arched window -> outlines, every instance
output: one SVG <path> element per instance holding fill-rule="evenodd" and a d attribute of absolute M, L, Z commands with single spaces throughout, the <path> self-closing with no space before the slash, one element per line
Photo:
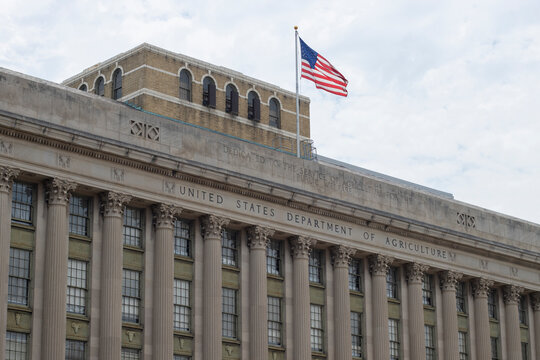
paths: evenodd
<path fill-rule="evenodd" d="M 180 99 L 186 100 L 188 101 L 192 101 L 191 94 L 191 86 L 192 82 L 191 75 L 189 71 L 185 69 L 183 69 L 180 73 L 180 90 L 179 95 Z"/>
<path fill-rule="evenodd" d="M 214 80 L 210 77 L 208 76 L 203 79 L 203 105 L 211 108 L 215 108 L 216 106 L 216 86 Z"/>
<path fill-rule="evenodd" d="M 226 88 L 226 112 L 234 115 L 238 115 L 238 91 L 237 91 L 235 86 L 231 84 L 228 84 Z"/>
<path fill-rule="evenodd" d="M 256 92 L 251 90 L 248 94 L 248 119 L 256 121 L 260 121 L 260 101 L 258 96 Z"/>
<path fill-rule="evenodd" d="M 104 79 L 101 75 L 100 77 L 98 77 L 95 83 L 94 89 L 95 93 L 96 94 L 100 96 L 104 96 Z"/>
<path fill-rule="evenodd" d="M 269 107 L 269 125 L 277 128 L 281 128 L 280 119 L 280 105 L 277 99 L 273 98 L 270 100 Z"/>
<path fill-rule="evenodd" d="M 116 99 L 120 99 L 122 96 L 122 73 L 121 69 L 116 69 L 113 74 L 113 94 L 112 98 L 116 100 Z"/>
<path fill-rule="evenodd" d="M 79 90 L 86 92 L 87 90 L 87 86 L 86 84 L 82 84 L 79 88 Z"/>

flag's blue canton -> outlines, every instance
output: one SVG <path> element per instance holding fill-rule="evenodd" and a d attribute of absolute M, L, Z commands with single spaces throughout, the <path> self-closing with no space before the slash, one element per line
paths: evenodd
<path fill-rule="evenodd" d="M 314 69 L 317 61 L 318 53 L 312 49 L 300 38 L 299 38 L 301 45 L 301 58 L 306 60 L 310 63 L 310 68 Z"/>

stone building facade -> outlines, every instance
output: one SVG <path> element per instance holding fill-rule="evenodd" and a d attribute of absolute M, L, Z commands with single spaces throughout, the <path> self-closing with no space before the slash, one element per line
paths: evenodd
<path fill-rule="evenodd" d="M 324 159 L 300 158 L 267 144 L 270 135 L 258 138 L 250 126 L 272 134 L 293 136 L 290 93 L 227 70 L 190 59 L 192 101 L 179 99 L 179 75 L 186 58 L 145 44 L 66 81 L 67 87 L 0 68 L 0 310 L 0 359 L 168 359 L 377 360 L 538 359 L 540 355 L 540 226 L 454 200 L 449 194 Z M 238 115 L 228 115 L 223 99 L 226 79 L 229 75 L 240 91 Z M 247 120 L 247 87 L 255 85 L 261 100 L 260 121 L 252 124 Z M 216 109 L 202 105 L 204 96 L 202 74 L 212 74 L 216 84 Z M 274 95 L 281 105 L 281 130 L 270 123 L 264 109 Z M 95 74 L 106 74 L 103 97 L 94 93 Z M 309 101 L 303 97 L 304 137 L 309 138 Z M 114 86 L 110 79 L 121 66 L 122 87 Z M 167 77 L 157 81 L 154 73 L 166 73 Z M 86 84 L 89 91 L 79 91 L 79 84 Z"/>

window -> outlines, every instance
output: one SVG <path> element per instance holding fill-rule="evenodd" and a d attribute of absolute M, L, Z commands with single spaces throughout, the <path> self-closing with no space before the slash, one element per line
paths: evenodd
<path fill-rule="evenodd" d="M 349 290 L 361 292 L 359 291 L 362 291 L 362 277 L 361 273 L 362 273 L 361 261 L 358 259 L 352 259 L 349 265 Z"/>
<path fill-rule="evenodd" d="M 387 297 L 390 298 L 394 299 L 398 299 L 398 283 L 397 268 L 393 267 L 390 267 L 387 272 L 386 281 Z"/>
<path fill-rule="evenodd" d="M 80 341 L 70 340 L 66 340 L 65 347 L 65 359 L 68 360 L 85 360 L 86 358 L 86 342 Z"/>
<path fill-rule="evenodd" d="M 275 240 L 271 240 L 269 245 L 267 248 L 267 255 L 266 259 L 267 265 L 267 273 L 274 275 L 281 275 L 281 242 Z"/>
<path fill-rule="evenodd" d="M 203 79 L 203 105 L 211 108 L 215 108 L 216 106 L 216 86 L 214 81 L 211 77 L 207 76 Z"/>
<path fill-rule="evenodd" d="M 136 349 L 122 348 L 121 353 L 121 360 L 139 360 L 140 356 L 140 351 Z"/>
<path fill-rule="evenodd" d="M 10 248 L 9 272 L 8 289 L 8 303 L 27 306 L 29 302 L 30 265 L 30 251 L 14 248 Z"/>
<path fill-rule="evenodd" d="M 131 270 L 123 269 L 122 298 L 122 319 L 124 322 L 139 323 L 140 319 L 139 315 L 140 311 L 140 301 L 141 297 L 140 292 L 140 272 Z"/>
<path fill-rule="evenodd" d="M 491 360 L 499 360 L 499 353 L 498 338 L 494 337 L 493 337 L 490 338 L 491 342 Z"/>
<path fill-rule="evenodd" d="M 488 309 L 489 317 L 493 319 L 498 319 L 497 302 L 497 290 L 495 289 L 491 289 L 488 293 L 488 300 L 487 298 L 488 305 Z"/>
<path fill-rule="evenodd" d="M 435 360 L 436 358 L 435 345 L 434 328 L 433 326 L 425 325 L 425 338 L 426 356 L 426 360 Z"/>
<path fill-rule="evenodd" d="M 179 95 L 180 99 L 186 100 L 191 102 L 192 101 L 191 92 L 192 80 L 191 75 L 189 71 L 185 69 L 181 70 L 179 79 L 180 79 Z"/>
<path fill-rule="evenodd" d="M 124 213 L 123 236 L 123 241 L 124 245 L 136 247 L 142 247 L 142 236 L 143 232 L 142 223 L 142 212 L 138 209 L 126 207 Z"/>
<path fill-rule="evenodd" d="M 175 355 L 174 354 L 173 360 L 191 360 L 191 358 L 187 356 Z"/>
<path fill-rule="evenodd" d="M 322 284 L 323 280 L 322 279 L 322 271 L 323 251 L 314 249 L 310 254 L 309 259 L 309 281 L 313 283 Z"/>
<path fill-rule="evenodd" d="M 526 296 L 522 295 L 520 298 L 518 305 L 519 319 L 520 324 L 522 325 L 526 325 L 528 324 L 527 319 L 527 305 Z"/>
<path fill-rule="evenodd" d="M 72 313 L 86 315 L 87 278 L 87 262 L 72 259 L 68 259 L 67 289 L 66 309 L 68 313 Z"/>
<path fill-rule="evenodd" d="M 456 287 L 456 303 L 457 311 L 462 313 L 466 313 L 465 288 L 465 283 L 463 282 L 459 282 Z"/>
<path fill-rule="evenodd" d="M 399 320 L 393 319 L 388 319 L 389 329 L 389 334 L 390 356 L 390 360 L 399 360 L 400 347 L 399 336 Z"/>
<path fill-rule="evenodd" d="M 237 91 L 235 86 L 229 83 L 226 87 L 226 112 L 234 115 L 238 115 L 238 91 Z"/>
<path fill-rule="evenodd" d="M 190 294 L 190 282 L 184 280 L 174 279 L 174 329 L 177 330 L 189 332 L 191 331 L 191 317 Z"/>
<path fill-rule="evenodd" d="M 224 229 L 222 232 L 222 264 L 230 266 L 237 267 L 238 254 L 237 245 L 237 232 Z"/>
<path fill-rule="evenodd" d="M 324 349 L 323 344 L 324 340 L 323 319 L 323 307 L 320 305 L 310 304 L 310 315 L 311 337 L 311 351 L 323 352 Z"/>
<path fill-rule="evenodd" d="M 12 189 L 12 209 L 11 213 L 12 221 L 18 223 L 27 224 L 31 225 L 33 221 L 33 186 L 24 183 L 14 182 Z"/>
<path fill-rule="evenodd" d="M 116 100 L 121 98 L 122 96 L 122 73 L 121 69 L 116 69 L 113 74 L 112 78 L 113 86 L 113 96 L 112 98 Z"/>
<path fill-rule="evenodd" d="M 101 76 L 96 79 L 96 81 L 94 87 L 95 94 L 100 96 L 104 96 L 104 78 Z"/>
<path fill-rule="evenodd" d="M 362 343 L 361 320 L 361 313 L 355 312 L 351 312 L 351 325 L 352 347 L 352 356 L 362 358 Z"/>
<path fill-rule="evenodd" d="M 269 125 L 277 128 L 281 128 L 280 119 L 280 105 L 277 99 L 273 98 L 271 98 L 269 104 Z"/>
<path fill-rule="evenodd" d="M 524 342 L 521 343 L 521 348 L 522 360 L 529 360 L 529 359 L 528 352 L 529 354 L 528 347 L 528 343 Z"/>
<path fill-rule="evenodd" d="M 69 210 L 69 230 L 70 234 L 78 235 L 83 236 L 89 236 L 89 200 L 90 199 L 74 195 L 70 197 Z"/>
<path fill-rule="evenodd" d="M 5 356 L 6 360 L 27 360 L 28 348 L 27 350 L 28 335 L 23 333 L 7 331 L 6 334 L 6 349 Z"/>
<path fill-rule="evenodd" d="M 79 88 L 79 90 L 86 92 L 87 92 L 87 86 L 86 84 L 82 84 Z"/>
<path fill-rule="evenodd" d="M 458 332 L 458 339 L 459 359 L 462 360 L 467 360 L 468 358 L 467 345 L 467 333 L 463 332 L 459 331 L 461 332 Z"/>
<path fill-rule="evenodd" d="M 281 346 L 282 344 L 282 327 L 281 304 L 281 299 L 277 297 L 273 297 L 269 296 L 268 299 L 268 342 L 270 345 Z"/>
<path fill-rule="evenodd" d="M 424 305 L 433 306 L 434 302 L 433 301 L 433 276 L 429 274 L 425 274 L 423 278 L 422 287 L 422 291 L 423 303 Z"/>
<path fill-rule="evenodd" d="M 176 255 L 191 257 L 191 222 L 185 220 L 177 219 L 176 218 L 174 226 L 174 251 Z"/>
<path fill-rule="evenodd" d="M 237 339 L 237 326 L 238 322 L 237 299 L 237 290 L 226 288 L 222 288 L 222 336 L 228 338 Z"/>
<path fill-rule="evenodd" d="M 251 90 L 248 94 L 248 119 L 256 121 L 260 121 L 260 101 L 258 96 L 256 92 L 252 91 Z"/>

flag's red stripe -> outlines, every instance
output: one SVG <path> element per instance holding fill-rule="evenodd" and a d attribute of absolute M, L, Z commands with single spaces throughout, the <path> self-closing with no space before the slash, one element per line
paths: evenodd
<path fill-rule="evenodd" d="M 345 87 L 348 85 L 347 84 L 321 73 L 321 72 L 316 70 L 314 71 L 308 67 L 302 67 L 302 71 L 304 74 L 304 72 L 309 74 L 314 78 L 311 80 L 316 81 L 322 82 L 324 83 L 335 84 L 340 87 Z"/>

